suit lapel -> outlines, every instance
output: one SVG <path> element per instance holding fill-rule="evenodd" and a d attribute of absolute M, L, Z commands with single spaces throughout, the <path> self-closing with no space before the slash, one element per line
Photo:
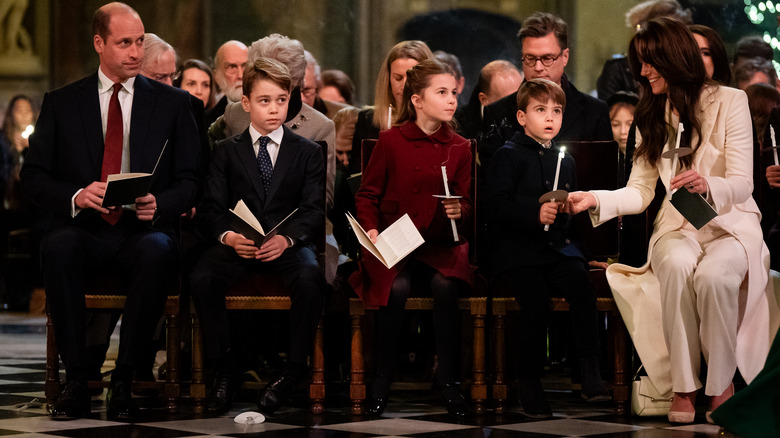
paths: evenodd
<path fill-rule="evenodd" d="M 153 155 L 156 161 L 157 155 L 147 153 L 149 148 L 161 150 L 164 145 L 149 145 L 145 144 L 149 128 L 152 123 L 152 116 L 154 105 L 155 97 L 148 82 L 149 80 L 139 74 L 135 80 L 134 86 L 133 105 L 131 111 L 131 123 L 129 139 L 130 155 L 130 172 L 151 172 L 153 168 L 146 164 L 144 160 Z"/>
<path fill-rule="evenodd" d="M 706 87 L 703 91 L 696 109 L 697 115 L 701 123 L 701 147 L 713 147 L 710 143 L 710 139 L 719 109 L 720 105 L 720 101 L 716 99 L 715 93 L 716 87 Z M 694 161 L 695 168 L 699 168 L 701 160 L 705 154 L 703 153 L 696 153 Z"/>
<path fill-rule="evenodd" d="M 97 72 L 84 80 L 81 85 L 81 95 L 78 101 L 79 115 L 81 118 L 81 124 L 84 128 L 84 136 L 92 160 L 93 168 L 98 173 L 96 179 L 99 179 L 104 149 L 104 143 L 102 123 L 102 119 L 98 94 L 98 77 Z"/>
<path fill-rule="evenodd" d="M 267 196 L 266 202 L 271 199 L 279 187 L 297 152 L 296 149 L 297 144 L 291 141 L 291 133 L 285 126 L 284 130 L 284 134 L 273 170 L 273 174 Z"/>
<path fill-rule="evenodd" d="M 257 158 L 255 154 L 248 129 L 246 129 L 236 141 L 239 143 L 237 150 L 239 155 L 239 159 L 248 175 L 253 187 L 261 200 L 265 201 L 266 197 L 262 181 L 260 177 L 260 173 L 257 164 Z"/>

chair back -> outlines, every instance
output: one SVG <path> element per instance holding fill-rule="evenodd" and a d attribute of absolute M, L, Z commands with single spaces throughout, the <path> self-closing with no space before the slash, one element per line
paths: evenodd
<path fill-rule="evenodd" d="M 571 141 L 558 143 L 566 147 L 567 152 L 571 154 L 576 163 L 576 174 L 578 190 L 615 190 L 620 188 L 620 173 L 618 144 L 614 141 Z M 591 258 L 602 259 L 609 257 L 616 257 L 619 253 L 619 219 L 615 218 L 598 227 L 593 227 L 587 215 L 583 214 L 575 217 L 575 225 L 582 242 L 586 244 Z"/>

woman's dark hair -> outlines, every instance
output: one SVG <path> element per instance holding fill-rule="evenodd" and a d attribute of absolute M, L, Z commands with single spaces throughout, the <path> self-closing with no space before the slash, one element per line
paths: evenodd
<path fill-rule="evenodd" d="M 780 92 L 772 85 L 765 83 L 757 83 L 749 86 L 744 90 L 747 95 L 750 112 L 758 143 L 763 146 L 764 135 L 770 116 L 771 111 L 780 105 Z"/>
<path fill-rule="evenodd" d="M 210 84 L 210 92 L 208 101 L 204 108 L 208 109 L 215 105 L 216 86 L 212 69 L 204 62 L 198 59 L 188 59 L 182 63 L 178 70 L 172 85 L 180 89 L 183 80 L 183 76 L 185 71 L 192 68 L 195 68 L 204 72 L 209 76 Z"/>
<path fill-rule="evenodd" d="M 700 35 L 707 40 L 711 57 L 713 62 L 714 68 L 712 79 L 722 85 L 727 86 L 731 83 L 731 79 L 732 75 L 727 53 L 724 43 L 717 31 L 709 27 L 702 25 L 695 24 L 687 26 L 692 33 Z"/>
<path fill-rule="evenodd" d="M 704 84 L 715 84 L 707 76 L 697 43 L 685 24 L 671 18 L 658 18 L 650 21 L 641 27 L 632 39 L 629 46 L 629 61 L 635 78 L 642 90 L 641 97 L 636 108 L 635 117 L 642 139 L 641 143 L 637 148 L 635 158 L 645 159 L 650 166 L 655 166 L 670 135 L 678 127 L 670 125 L 667 119 L 666 104 L 668 99 L 671 106 L 679 115 L 679 121 L 685 126 L 680 145 L 690 145 L 695 153 L 680 158 L 681 165 L 690 167 L 694 155 L 702 140 L 697 134 L 697 144 L 691 144 L 692 134 L 701 132 L 701 125 L 695 111 Z M 650 65 L 662 76 L 667 85 L 667 93 L 653 95 L 650 83 L 641 73 L 643 63 Z"/>
<path fill-rule="evenodd" d="M 453 69 L 448 65 L 438 61 L 434 58 L 421 62 L 407 71 L 407 78 L 404 86 L 402 107 L 395 123 L 400 125 L 407 121 L 415 121 L 417 117 L 416 110 L 412 102 L 412 96 L 416 94 L 419 95 L 430 85 L 430 80 L 431 76 L 439 74 L 448 74 L 456 77 Z"/>

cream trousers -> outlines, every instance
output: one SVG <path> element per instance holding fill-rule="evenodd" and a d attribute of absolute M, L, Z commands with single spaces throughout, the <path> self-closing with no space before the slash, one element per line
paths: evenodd
<path fill-rule="evenodd" d="M 660 238 L 652 250 L 650 263 L 660 282 L 663 328 L 663 334 L 670 355 L 673 391 L 686 393 L 695 391 L 702 387 L 699 377 L 700 371 L 700 358 L 702 353 L 708 367 L 705 395 L 721 395 L 732 381 L 737 367 L 735 354 L 737 334 L 739 289 L 745 278 L 748 268 L 747 256 L 742 245 L 732 236 L 721 230 L 706 226 L 698 231 L 689 224 L 680 230 L 668 233 Z"/>

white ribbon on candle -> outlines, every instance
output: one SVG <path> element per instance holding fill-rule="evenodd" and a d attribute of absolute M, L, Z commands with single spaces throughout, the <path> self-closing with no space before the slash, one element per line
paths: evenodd
<path fill-rule="evenodd" d="M 558 157 L 555 176 L 554 178 L 553 191 L 556 191 L 558 186 L 559 177 L 562 159 L 564 158 L 565 152 L 565 146 L 561 146 L 559 151 Z M 549 224 L 545 224 L 544 231 L 549 231 Z M 550 202 L 555 202 L 554 197 Z"/>
<path fill-rule="evenodd" d="M 445 196 L 449 198 L 451 196 L 448 185 L 448 180 L 446 170 L 446 166 L 441 166 L 442 173 L 445 192 Z M 454 241 L 457 242 L 459 241 L 459 238 L 456 224 L 454 219 L 450 219 L 453 235 Z"/>
<path fill-rule="evenodd" d="M 778 157 L 777 145 L 775 137 L 775 132 L 773 127 L 770 123 L 770 132 L 773 150 L 774 162 L 775 165 L 780 165 L 780 161 Z"/>

